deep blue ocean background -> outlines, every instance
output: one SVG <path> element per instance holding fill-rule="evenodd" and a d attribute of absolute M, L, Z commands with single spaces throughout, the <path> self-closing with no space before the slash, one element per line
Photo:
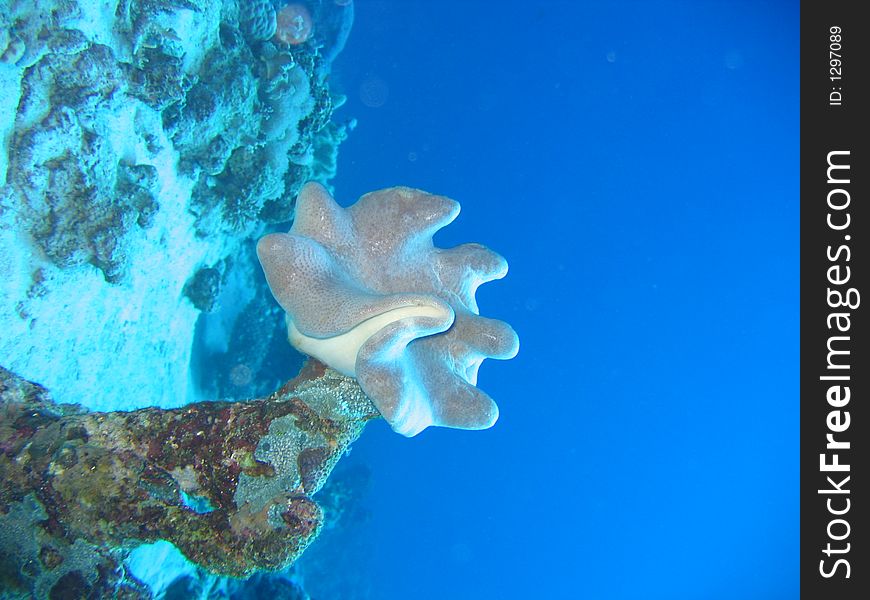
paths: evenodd
<path fill-rule="evenodd" d="M 333 576 L 346 582 L 345 595 L 383 599 L 550 598 L 774 599 L 798 597 L 798 224 L 799 2 L 613 1 L 609 2 L 357 0 L 355 24 L 347 47 L 335 65 L 330 84 L 350 100 L 335 116 L 359 121 L 341 151 L 335 195 L 344 206 L 371 189 L 403 184 L 454 197 L 463 206 L 459 219 L 435 238 L 440 246 L 479 241 L 502 253 L 511 265 L 507 279 L 482 286 L 478 296 L 482 314 L 511 322 L 521 337 L 520 355 L 510 362 L 485 361 L 478 384 L 500 403 L 501 419 L 485 433 L 432 429 L 411 440 L 396 436 L 383 421 L 370 426 L 344 465 L 371 471 L 368 493 L 360 500 L 369 516 L 349 530 Z"/>

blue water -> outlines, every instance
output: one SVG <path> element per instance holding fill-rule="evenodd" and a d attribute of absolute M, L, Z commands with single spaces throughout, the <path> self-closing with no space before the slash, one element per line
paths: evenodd
<path fill-rule="evenodd" d="M 358 525 L 356 555 L 369 597 L 383 599 L 547 598 L 790 599 L 798 596 L 798 2 L 573 2 L 357 0 L 353 33 L 333 72 L 332 85 L 350 97 L 336 117 L 358 118 L 359 125 L 341 149 L 336 194 L 345 206 L 367 191 L 401 183 L 450 196 L 462 203 L 462 215 L 435 239 L 442 247 L 477 240 L 507 256 L 509 277 L 480 288 L 481 313 L 511 322 L 521 337 L 520 356 L 509 362 L 485 361 L 478 382 L 501 406 L 501 419 L 485 433 L 432 429 L 411 440 L 395 435 L 383 422 L 371 425 L 348 459 L 370 466 L 369 522 Z"/>

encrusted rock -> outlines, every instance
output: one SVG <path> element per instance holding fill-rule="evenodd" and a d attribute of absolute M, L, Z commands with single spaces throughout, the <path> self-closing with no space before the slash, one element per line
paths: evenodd
<path fill-rule="evenodd" d="M 126 549 L 162 538 L 175 544 L 188 558 L 212 572 L 240 577 L 256 571 L 283 569 L 301 554 L 322 528 L 323 512 L 311 496 L 322 487 L 334 465 L 377 412 L 354 381 L 311 361 L 298 377 L 267 398 L 245 402 L 205 402 L 173 410 L 147 409 L 130 412 L 90 413 L 78 407 L 53 405 L 44 390 L 0 368 L 0 573 L 17 573 L 14 586 L 42 597 L 60 583 L 93 593 L 120 585 L 118 567 Z M 191 508 L 191 499 L 199 500 L 200 509 Z"/>
<path fill-rule="evenodd" d="M 198 309 L 209 312 L 214 308 L 216 299 L 220 292 L 221 280 L 221 274 L 216 268 L 206 267 L 197 271 L 185 286 L 185 294 Z"/>

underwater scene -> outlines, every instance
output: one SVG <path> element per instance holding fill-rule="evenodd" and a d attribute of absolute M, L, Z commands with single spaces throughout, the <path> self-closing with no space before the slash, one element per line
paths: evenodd
<path fill-rule="evenodd" d="M 799 2 L 744 0 L 0 0 L 0 599 L 41 598 L 374 600 L 419 599 L 788 599 L 798 597 Z"/>

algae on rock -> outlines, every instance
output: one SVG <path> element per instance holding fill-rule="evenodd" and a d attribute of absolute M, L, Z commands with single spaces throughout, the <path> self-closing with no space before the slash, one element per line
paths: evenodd
<path fill-rule="evenodd" d="M 312 496 L 322 487 L 333 468 L 370 419 L 379 417 L 374 407 L 354 381 L 311 361 L 296 378 L 267 398 L 243 402 L 203 402 L 172 410 L 151 408 L 128 412 L 89 412 L 74 405 L 54 405 L 45 389 L 0 369 L 0 572 L 17 574 L 9 586 L 43 598 L 67 576 L 95 595 L 126 585 L 143 592 L 134 580 L 120 581 L 120 567 L 128 551 L 144 543 L 167 539 L 189 558 L 210 572 L 241 577 L 259 571 L 284 569 L 301 554 L 322 528 L 323 512 Z"/>

